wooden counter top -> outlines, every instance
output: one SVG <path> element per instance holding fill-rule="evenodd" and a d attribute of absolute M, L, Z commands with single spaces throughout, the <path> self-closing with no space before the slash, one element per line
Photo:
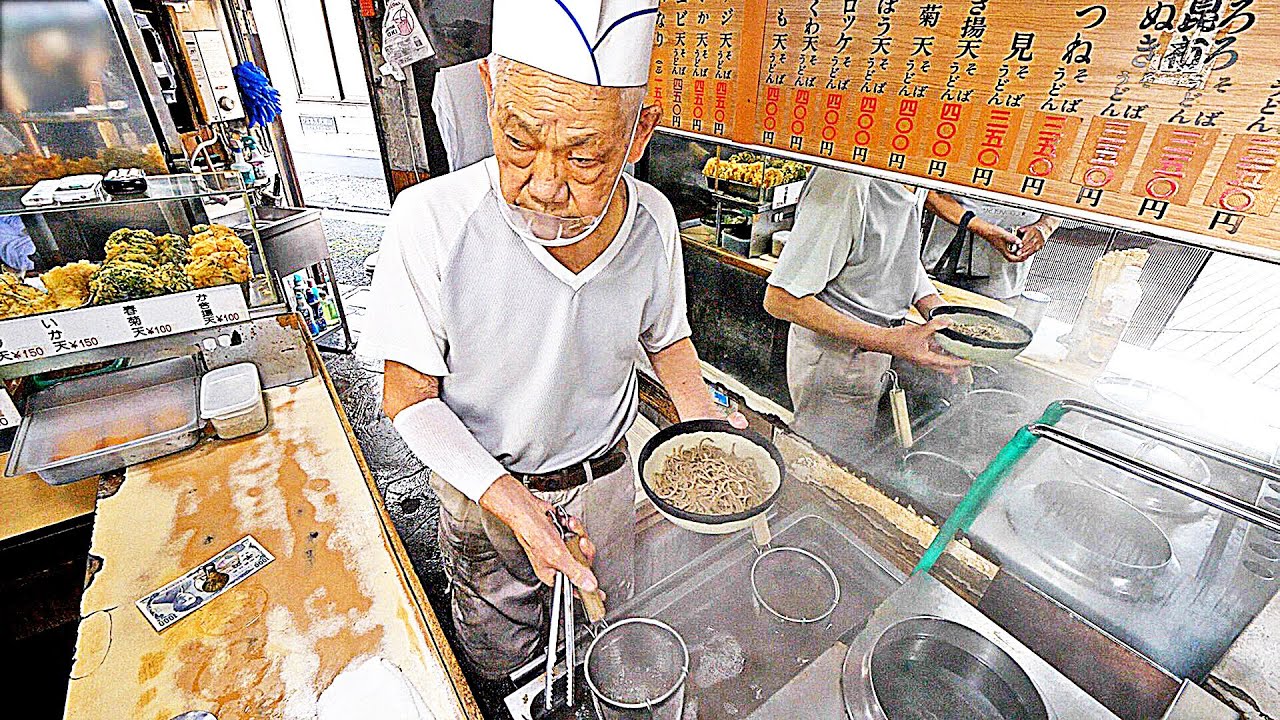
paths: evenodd
<path fill-rule="evenodd" d="M 121 487 L 102 487 L 90 556 L 91 578 L 82 601 L 82 618 L 65 717 L 78 719 L 127 717 L 143 720 L 166 720 L 189 710 L 207 710 L 219 719 L 315 718 L 318 697 L 343 670 L 380 657 L 399 669 L 438 720 L 481 717 L 398 539 L 378 501 L 330 386 L 319 376 L 302 384 L 267 391 L 271 426 L 265 433 L 235 441 L 207 440 L 192 450 L 128 469 Z M 253 535 L 277 559 L 254 575 L 159 634 L 153 630 L 133 603 L 248 534 Z"/>
<path fill-rule="evenodd" d="M 97 483 L 91 479 L 60 486 L 50 486 L 33 473 L 11 478 L 0 478 L 0 543 L 30 532 L 88 515 L 94 512 Z M 0 468 L 7 460 L 8 454 L 0 454 Z"/>

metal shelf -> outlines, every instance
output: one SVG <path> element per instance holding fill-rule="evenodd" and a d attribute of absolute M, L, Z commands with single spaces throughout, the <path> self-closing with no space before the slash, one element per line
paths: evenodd
<path fill-rule="evenodd" d="M 147 176 L 148 187 L 145 193 L 113 196 L 101 191 L 101 199 L 74 203 L 58 203 L 37 207 L 27 207 L 21 204 L 21 199 L 31 186 L 23 186 L 0 188 L 0 216 L 35 215 L 170 201 L 190 200 L 246 193 L 247 189 L 238 172 L 207 173 Z"/>

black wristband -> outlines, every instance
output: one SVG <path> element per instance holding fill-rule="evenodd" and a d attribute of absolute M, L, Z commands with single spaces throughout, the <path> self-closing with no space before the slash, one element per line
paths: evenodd
<path fill-rule="evenodd" d="M 958 227 L 962 230 L 967 230 L 969 225 L 976 215 L 973 211 L 965 211 L 960 220 Z"/>

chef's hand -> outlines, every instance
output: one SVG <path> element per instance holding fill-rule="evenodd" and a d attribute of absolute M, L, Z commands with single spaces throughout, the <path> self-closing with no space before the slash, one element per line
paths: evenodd
<path fill-rule="evenodd" d="M 547 585 L 553 585 L 556 571 L 563 572 L 576 588 L 589 592 L 598 590 L 598 581 L 588 566 L 578 562 L 573 558 L 548 514 L 552 509 L 552 505 L 536 497 L 522 484 L 510 475 L 503 475 L 480 498 L 479 504 L 509 526 L 525 551 L 538 578 Z M 586 536 L 585 528 L 577 518 L 570 518 L 569 530 L 582 536 L 581 548 L 589 561 L 594 559 L 596 549 Z"/>
<path fill-rule="evenodd" d="M 706 419 L 727 421 L 734 427 L 738 429 L 747 429 L 749 425 L 748 421 L 743 413 L 735 411 L 726 415 L 722 410 L 722 406 L 711 402 L 710 409 L 704 412 L 687 416 L 681 416 L 680 420 L 683 422 Z"/>
<path fill-rule="evenodd" d="M 969 224 L 969 229 L 991 245 L 1009 262 L 1020 262 L 1027 257 L 1020 258 L 1019 237 L 995 224 L 975 217 Z"/>
<path fill-rule="evenodd" d="M 1020 248 L 1012 262 L 1024 262 L 1032 257 L 1044 247 L 1051 232 L 1040 220 L 1036 222 L 1019 228 L 1017 232 L 1020 239 Z"/>
<path fill-rule="evenodd" d="M 970 365 L 970 361 L 947 354 L 938 347 L 933 337 L 935 333 L 951 324 L 947 318 L 935 318 L 922 325 L 908 323 L 899 327 L 888 329 L 889 340 L 886 344 L 886 350 L 891 354 L 920 366 L 940 372 L 948 376 L 953 383 L 958 382 L 962 374 L 962 370 Z"/>

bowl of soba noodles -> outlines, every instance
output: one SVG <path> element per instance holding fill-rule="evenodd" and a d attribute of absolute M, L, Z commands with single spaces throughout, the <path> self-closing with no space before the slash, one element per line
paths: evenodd
<path fill-rule="evenodd" d="M 938 331 L 934 337 L 942 348 L 952 354 L 975 362 L 991 364 L 1011 360 L 1028 347 L 1033 337 L 1032 330 L 1016 319 L 987 309 L 955 305 L 944 305 L 933 309 L 930 318 L 945 317 L 951 319 L 951 325 Z"/>
<path fill-rule="evenodd" d="M 783 458 L 773 443 L 754 431 L 735 428 L 724 420 L 696 420 L 676 424 L 661 430 L 646 443 L 637 460 L 643 490 L 661 514 L 680 527 L 704 534 L 727 534 L 746 528 L 774 503 L 785 475 Z"/>

